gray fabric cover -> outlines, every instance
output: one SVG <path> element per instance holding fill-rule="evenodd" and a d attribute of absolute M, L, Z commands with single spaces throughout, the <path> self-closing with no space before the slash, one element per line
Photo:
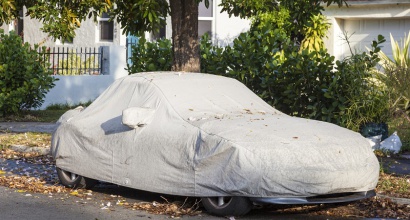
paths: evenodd
<path fill-rule="evenodd" d="M 359 134 L 329 123 L 287 116 L 270 106 L 236 80 L 220 76 L 192 73 L 157 72 L 131 75 L 117 80 L 96 100 L 88 107 L 82 111 L 69 112 L 70 117 L 64 116 L 54 134 L 52 142 L 52 154 L 56 160 L 57 167 L 87 177 L 147 191 L 187 196 L 214 196 L 233 195 L 253 197 L 301 197 L 333 193 L 367 191 L 375 188 L 378 180 L 379 164 L 367 140 Z M 155 110 L 153 117 L 146 125 L 133 129 L 122 123 L 122 112 L 126 109 L 135 107 Z"/>

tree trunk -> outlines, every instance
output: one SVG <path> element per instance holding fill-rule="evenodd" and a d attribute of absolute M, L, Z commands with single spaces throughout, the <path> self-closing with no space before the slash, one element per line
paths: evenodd
<path fill-rule="evenodd" d="M 200 72 L 200 55 L 199 51 L 198 28 L 198 3 L 194 0 L 170 0 L 171 17 L 172 25 L 173 58 L 173 63 L 172 70 L 175 71 L 196 72 Z"/>

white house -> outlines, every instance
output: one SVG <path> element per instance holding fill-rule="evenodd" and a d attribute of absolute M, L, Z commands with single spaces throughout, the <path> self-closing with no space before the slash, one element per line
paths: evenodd
<path fill-rule="evenodd" d="M 23 37 L 24 41 L 33 44 L 40 44 L 47 47 L 58 46 L 92 47 L 101 46 L 121 45 L 125 45 L 126 36 L 121 34 L 121 30 L 116 22 L 110 22 L 104 13 L 102 17 L 98 18 L 98 23 L 94 23 L 93 19 L 89 19 L 81 23 L 81 27 L 75 31 L 76 37 L 70 41 L 62 42 L 58 39 L 54 39 L 47 34 L 41 31 L 42 23 L 35 19 L 24 16 L 26 9 L 20 12 L 20 18 L 13 23 L 8 25 L 3 25 L 3 29 L 7 31 L 13 30 Z"/>
<path fill-rule="evenodd" d="M 346 42 L 342 37 L 345 31 L 350 36 L 349 40 L 353 51 L 365 51 L 366 47 L 370 48 L 371 42 L 376 39 L 379 34 L 383 35 L 386 39 L 382 49 L 387 55 L 391 55 L 390 32 L 396 41 L 409 34 L 410 28 L 410 0 L 351 0 L 347 3 L 349 7 L 344 6 L 340 8 L 334 4 L 324 9 L 324 14 L 330 19 L 331 27 L 327 39 L 325 39 L 325 44 L 328 49 L 330 54 L 334 55 L 338 60 L 350 55 L 350 50 Z"/>

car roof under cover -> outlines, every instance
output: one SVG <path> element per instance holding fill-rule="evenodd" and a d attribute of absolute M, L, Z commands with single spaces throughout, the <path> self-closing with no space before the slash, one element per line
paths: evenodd
<path fill-rule="evenodd" d="M 78 115 L 69 121 L 83 130 L 87 130 L 96 127 L 102 127 L 105 134 L 122 131 L 128 129 L 122 125 L 122 114 L 125 109 L 135 107 L 155 109 L 157 117 L 164 119 L 172 117 L 177 117 L 196 126 L 205 123 L 210 119 L 234 118 L 248 116 L 256 114 L 260 117 L 268 117 L 272 115 L 278 116 L 289 117 L 278 111 L 265 102 L 241 83 L 234 79 L 216 75 L 197 73 L 167 72 L 152 72 L 148 73 L 139 73 L 121 78 L 117 80 L 108 88 L 88 107 Z"/>
<path fill-rule="evenodd" d="M 149 82 L 154 84 L 164 96 L 172 107 L 184 118 L 191 117 L 195 118 L 199 117 L 203 117 L 210 114 L 234 114 L 252 112 L 263 112 L 280 113 L 266 103 L 251 91 L 244 85 L 235 79 L 215 75 L 199 73 L 167 72 L 155 72 L 157 73 L 140 74 L 136 74 L 135 77 L 143 77 Z"/>

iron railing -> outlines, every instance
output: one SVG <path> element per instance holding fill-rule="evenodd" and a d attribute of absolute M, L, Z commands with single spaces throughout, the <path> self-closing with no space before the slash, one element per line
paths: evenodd
<path fill-rule="evenodd" d="M 39 51 L 44 57 L 44 59 L 48 66 L 47 67 L 51 70 L 54 75 L 98 75 L 102 74 L 103 60 L 103 50 L 100 48 L 89 48 L 57 47 L 51 47 L 53 48 L 48 48 L 44 51 Z"/>

